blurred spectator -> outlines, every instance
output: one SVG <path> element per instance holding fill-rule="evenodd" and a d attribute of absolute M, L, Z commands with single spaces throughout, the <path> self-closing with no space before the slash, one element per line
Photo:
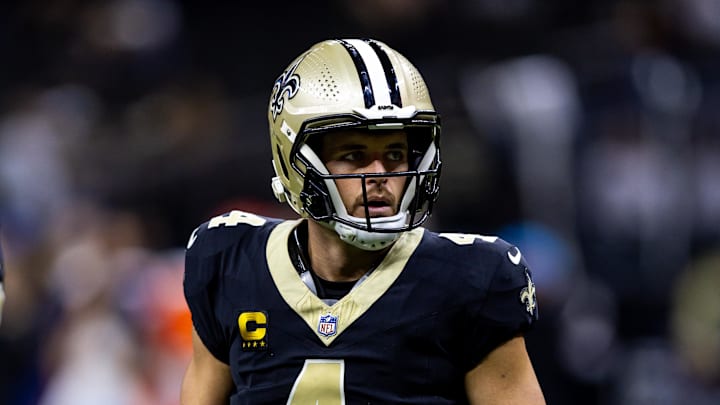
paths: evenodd
<path fill-rule="evenodd" d="M 461 85 L 462 94 L 470 115 L 475 121 L 478 128 L 488 128 L 487 134 L 499 150 L 507 154 L 515 182 L 504 186 L 517 188 L 522 217 L 545 224 L 569 237 L 574 230 L 574 198 L 572 187 L 572 148 L 580 116 L 580 108 L 574 76 L 560 60 L 545 56 L 535 55 L 494 65 L 481 70 L 469 69 Z"/>

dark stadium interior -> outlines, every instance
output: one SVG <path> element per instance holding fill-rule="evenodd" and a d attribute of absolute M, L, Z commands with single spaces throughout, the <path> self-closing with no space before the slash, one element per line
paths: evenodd
<path fill-rule="evenodd" d="M 549 0 L 373 0 L 238 2 L 166 0 L 34 1 L 0 3 L 0 237 L 5 255 L 7 300 L 0 330 L 0 404 L 178 404 L 180 379 L 189 355 L 189 319 L 182 295 L 183 248 L 193 228 L 211 216 L 233 208 L 290 219 L 294 213 L 274 200 L 270 187 L 272 170 L 267 131 L 267 104 L 273 82 L 293 56 L 325 38 L 368 37 L 380 39 L 407 56 L 423 74 L 443 121 L 441 197 L 428 227 L 434 230 L 499 235 L 520 247 L 533 268 L 541 319 L 527 337 L 528 349 L 549 405 L 720 404 L 720 61 L 720 3 L 714 0 L 592 1 Z"/>

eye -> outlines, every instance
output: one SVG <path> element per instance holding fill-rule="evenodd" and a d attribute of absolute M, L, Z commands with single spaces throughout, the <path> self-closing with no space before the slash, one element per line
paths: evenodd
<path fill-rule="evenodd" d="M 405 159 L 405 152 L 401 150 L 394 150 L 386 153 L 387 159 L 391 161 L 404 161 Z"/>
<path fill-rule="evenodd" d="M 340 156 L 339 160 L 352 162 L 357 161 L 358 161 L 363 158 L 363 153 L 360 151 L 351 151 L 353 152 L 346 153 Z"/>

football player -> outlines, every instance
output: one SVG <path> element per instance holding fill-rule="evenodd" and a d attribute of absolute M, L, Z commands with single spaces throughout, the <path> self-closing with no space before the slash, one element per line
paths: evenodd
<path fill-rule="evenodd" d="M 471 404 L 544 404 L 543 395 L 527 353 L 523 334 L 537 318 L 535 289 L 528 266 L 518 249 L 498 238 L 471 234 L 435 233 L 421 227 L 438 197 L 440 169 L 440 120 L 421 74 L 406 58 L 382 42 L 368 39 L 347 39 L 319 42 L 292 62 L 275 82 L 267 110 L 275 176 L 271 183 L 275 196 L 299 213 L 299 220 L 283 221 L 235 210 L 211 219 L 193 232 L 187 246 L 184 291 L 193 319 L 193 356 L 183 381 L 181 398 L 183 404 Z"/>

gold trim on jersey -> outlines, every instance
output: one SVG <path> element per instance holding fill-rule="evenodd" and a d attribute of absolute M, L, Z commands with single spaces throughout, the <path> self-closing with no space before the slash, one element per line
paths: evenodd
<path fill-rule="evenodd" d="M 402 272 L 408 260 L 421 241 L 424 231 L 421 227 L 404 233 L 394 244 L 384 259 L 363 283 L 359 285 L 332 306 L 327 305 L 310 290 L 301 279 L 291 261 L 287 246 L 290 233 L 302 220 L 281 222 L 270 234 L 266 249 L 266 256 L 270 272 L 276 287 L 287 304 L 303 319 L 321 341 L 328 346 L 346 329 L 375 303 L 390 287 Z M 326 337 L 318 332 L 320 317 L 329 314 L 337 317 L 336 333 Z"/>

